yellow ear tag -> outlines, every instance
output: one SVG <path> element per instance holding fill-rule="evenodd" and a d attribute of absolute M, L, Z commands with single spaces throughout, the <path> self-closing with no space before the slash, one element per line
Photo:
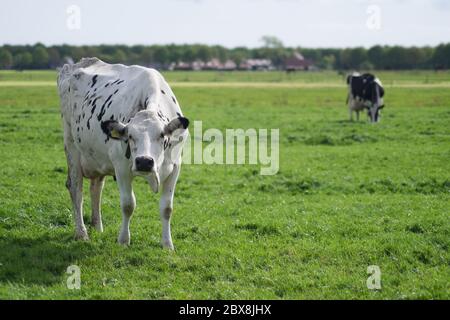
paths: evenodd
<path fill-rule="evenodd" d="M 120 135 L 117 130 L 112 130 L 111 133 L 111 137 L 114 138 L 118 138 L 116 139 L 120 138 Z"/>

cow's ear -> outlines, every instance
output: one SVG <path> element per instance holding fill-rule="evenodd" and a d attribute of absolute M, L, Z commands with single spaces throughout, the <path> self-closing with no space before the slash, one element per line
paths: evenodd
<path fill-rule="evenodd" d="M 187 129 L 189 125 L 189 121 L 188 119 L 181 116 L 178 116 L 180 117 L 174 119 L 167 124 L 164 128 L 164 135 L 168 136 L 173 134 L 175 131 L 179 130 L 183 130 Z"/>
<path fill-rule="evenodd" d="M 115 120 L 106 120 L 108 121 L 104 121 L 101 123 L 101 127 L 104 133 L 109 137 L 113 139 L 119 140 L 123 140 L 126 139 L 127 132 L 127 128 L 126 125 L 122 124 L 122 123 Z"/>

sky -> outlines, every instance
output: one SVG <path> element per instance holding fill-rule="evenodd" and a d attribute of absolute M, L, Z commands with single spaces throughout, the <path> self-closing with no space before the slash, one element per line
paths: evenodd
<path fill-rule="evenodd" d="M 0 4 L 0 44 L 33 44 L 39 42 L 49 45 L 66 43 L 76 45 L 110 44 L 143 45 L 175 43 L 179 44 L 190 43 L 217 44 L 229 47 L 245 46 L 257 47 L 262 44 L 261 37 L 267 35 L 278 37 L 287 46 L 297 46 L 315 48 L 369 47 L 375 45 L 431 46 L 450 41 L 450 0 L 125 0 L 2 0 Z"/>

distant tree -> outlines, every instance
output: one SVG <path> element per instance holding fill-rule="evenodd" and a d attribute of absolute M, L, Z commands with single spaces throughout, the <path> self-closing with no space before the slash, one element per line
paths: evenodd
<path fill-rule="evenodd" d="M 49 59 L 48 60 L 49 65 L 51 68 L 55 68 L 62 65 L 63 63 L 63 62 L 60 55 L 58 50 L 56 48 L 52 47 L 47 49 Z"/>
<path fill-rule="evenodd" d="M 386 67 L 389 69 L 399 70 L 408 68 L 408 54 L 409 56 L 408 50 L 402 47 L 398 46 L 394 46 L 387 49 L 386 55 L 385 58 Z"/>
<path fill-rule="evenodd" d="M 49 64 L 49 56 L 45 47 L 39 45 L 34 49 L 33 54 L 33 68 L 42 69 L 48 68 Z"/>
<path fill-rule="evenodd" d="M 432 58 L 433 63 L 435 68 L 443 68 L 448 69 L 450 66 L 450 43 L 446 44 L 442 44 L 440 45 L 436 48 Z"/>
<path fill-rule="evenodd" d="M 351 53 L 350 49 L 344 49 L 340 51 L 339 60 L 339 68 L 342 69 L 347 70 L 352 68 Z"/>
<path fill-rule="evenodd" d="M 223 62 L 230 58 L 238 64 L 247 59 L 270 59 L 276 67 L 282 65 L 286 57 L 290 56 L 295 52 L 300 52 L 305 58 L 313 60 L 317 66 L 324 69 L 335 68 L 339 70 L 362 69 L 415 69 L 450 68 L 450 44 L 442 44 L 436 47 L 425 47 L 375 46 L 367 50 L 363 48 L 329 49 L 320 48 L 284 47 L 282 43 L 277 37 L 266 36 L 262 38 L 263 46 L 258 48 L 251 48 L 241 47 L 229 49 L 219 45 L 211 46 L 196 44 L 191 45 L 187 44 L 179 45 L 174 44 L 145 46 L 141 45 L 130 47 L 123 45 L 75 46 L 66 45 L 54 46 L 47 48 L 42 44 L 37 44 L 33 46 L 7 45 L 0 47 L 0 68 L 54 68 L 61 65 L 70 57 L 75 63 L 84 57 L 97 57 L 108 62 L 131 64 L 151 65 L 157 63 L 166 65 L 171 62 L 183 61 L 190 62 L 200 59 L 206 61 L 216 57 Z"/>
<path fill-rule="evenodd" d="M 11 53 L 7 49 L 1 48 L 0 51 L 0 69 L 10 69 L 13 65 L 13 57 Z"/>
<path fill-rule="evenodd" d="M 367 53 L 369 61 L 376 69 L 383 69 L 384 67 L 384 61 L 385 49 L 378 45 L 377 46 L 371 47 L 368 51 Z"/>
<path fill-rule="evenodd" d="M 185 46 L 183 49 L 182 55 L 181 56 L 181 60 L 185 62 L 191 62 L 195 61 L 196 57 L 196 51 L 194 47 L 192 46 Z"/>
<path fill-rule="evenodd" d="M 238 66 L 248 57 L 248 53 L 246 49 L 244 48 L 236 48 L 230 51 L 230 59 L 232 59 Z"/>
<path fill-rule="evenodd" d="M 270 36 L 266 35 L 267 36 L 263 36 L 260 40 L 263 44 L 263 47 L 270 48 L 280 48 L 284 47 L 283 42 L 278 38 L 274 36 Z"/>
<path fill-rule="evenodd" d="M 335 55 L 331 54 L 329 55 L 327 55 L 324 57 L 322 59 L 318 65 L 320 66 L 318 67 L 328 70 L 335 69 L 336 59 Z"/>
<path fill-rule="evenodd" d="M 123 64 L 126 63 L 127 57 L 127 56 L 123 50 L 119 49 L 117 49 L 113 54 L 111 58 L 113 64 L 114 63 L 119 63 Z"/>
<path fill-rule="evenodd" d="M 350 63 L 352 68 L 357 69 L 358 69 L 362 68 L 363 64 L 366 64 L 368 60 L 367 51 L 367 50 L 361 47 L 351 49 L 350 54 L 351 63 Z"/>
<path fill-rule="evenodd" d="M 24 53 L 18 53 L 18 54 L 14 56 L 14 68 L 20 70 L 21 70 L 33 67 L 32 66 L 33 61 L 33 57 L 31 53 L 27 52 L 22 52 Z"/>
<path fill-rule="evenodd" d="M 70 54 L 69 56 L 75 61 L 73 62 L 77 62 L 83 58 L 88 56 L 85 52 L 84 48 L 80 47 L 71 47 Z M 99 54 L 98 58 L 102 59 L 101 54 Z"/>
<path fill-rule="evenodd" d="M 160 46 L 156 48 L 154 52 L 154 58 L 155 62 L 163 64 L 166 64 L 170 62 L 169 59 L 169 53 L 168 49 L 164 46 Z"/>
<path fill-rule="evenodd" d="M 153 52 L 151 48 L 145 47 L 142 51 L 139 58 L 140 62 L 146 66 L 150 65 L 154 59 L 153 58 Z"/>
<path fill-rule="evenodd" d="M 374 69 L 374 65 L 369 61 L 365 60 L 367 61 L 365 61 L 360 64 L 358 69 L 362 71 L 370 71 Z"/>
<path fill-rule="evenodd" d="M 197 52 L 197 58 L 203 61 L 209 61 L 212 57 L 212 51 L 210 47 L 206 46 L 200 46 Z"/>

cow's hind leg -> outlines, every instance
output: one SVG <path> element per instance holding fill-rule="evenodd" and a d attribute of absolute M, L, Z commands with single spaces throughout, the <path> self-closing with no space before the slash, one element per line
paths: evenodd
<path fill-rule="evenodd" d="M 78 151 L 72 143 L 67 143 L 65 147 L 66 154 L 68 166 L 68 175 L 66 185 L 69 191 L 72 201 L 74 218 L 76 227 L 75 234 L 75 238 L 81 240 L 89 240 L 88 234 L 83 220 L 83 178 L 80 157 L 80 155 Z"/>
<path fill-rule="evenodd" d="M 171 228 L 170 223 L 173 210 L 173 200 L 175 189 L 176 183 L 179 175 L 180 169 L 180 164 L 174 164 L 174 168 L 172 172 L 167 179 L 163 182 L 162 187 L 162 193 L 160 201 L 160 215 L 162 223 L 162 247 L 171 250 L 175 249 L 174 248 L 171 235 Z"/>
<path fill-rule="evenodd" d="M 91 179 L 90 190 L 91 197 L 92 211 L 91 223 L 95 228 L 98 232 L 103 232 L 103 229 L 101 213 L 101 197 L 105 179 L 104 177 L 99 177 Z"/>

